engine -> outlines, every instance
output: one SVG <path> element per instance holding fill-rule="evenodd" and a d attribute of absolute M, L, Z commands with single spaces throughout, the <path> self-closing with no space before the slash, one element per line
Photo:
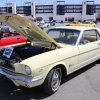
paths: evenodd
<path fill-rule="evenodd" d="M 38 54 L 42 54 L 41 53 L 49 51 L 49 49 L 41 47 L 42 46 L 26 46 L 22 47 L 17 47 L 12 50 L 12 53 L 10 49 L 6 50 L 4 50 L 0 51 L 0 66 L 1 66 L 8 69 L 9 67 L 10 70 L 14 70 L 13 64 L 14 66 L 15 63 L 19 63 L 23 60 L 29 57 L 34 56 Z M 9 57 L 7 56 L 10 55 Z M 5 52 L 5 56 L 4 54 Z"/>

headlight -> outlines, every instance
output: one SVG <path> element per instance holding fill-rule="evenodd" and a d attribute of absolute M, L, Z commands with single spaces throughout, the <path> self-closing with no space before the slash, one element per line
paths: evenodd
<path fill-rule="evenodd" d="M 28 75 L 30 75 L 32 72 L 30 67 L 29 66 L 25 66 L 25 70 Z"/>

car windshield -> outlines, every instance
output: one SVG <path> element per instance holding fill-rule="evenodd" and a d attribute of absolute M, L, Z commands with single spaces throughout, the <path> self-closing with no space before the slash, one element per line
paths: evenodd
<path fill-rule="evenodd" d="M 49 29 L 47 32 L 47 34 L 51 36 L 52 38 L 58 42 L 67 44 L 72 45 L 76 45 L 76 43 L 78 39 L 80 32 L 79 30 L 69 29 Z"/>
<path fill-rule="evenodd" d="M 9 30 L 9 27 L 2 27 L 1 30 Z"/>
<path fill-rule="evenodd" d="M 4 32 L 9 33 L 10 32 L 9 27 L 5 26 L 1 28 L 1 31 L 6 31 Z"/>
<path fill-rule="evenodd" d="M 83 24 L 90 24 L 90 22 L 83 22 Z"/>

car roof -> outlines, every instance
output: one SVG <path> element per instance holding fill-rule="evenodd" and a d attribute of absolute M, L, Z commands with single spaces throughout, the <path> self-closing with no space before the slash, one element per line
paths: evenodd
<path fill-rule="evenodd" d="M 97 29 L 99 29 L 95 27 L 91 27 L 81 26 L 58 26 L 56 27 L 52 27 L 49 29 L 73 29 L 81 31 L 88 30 Z"/>

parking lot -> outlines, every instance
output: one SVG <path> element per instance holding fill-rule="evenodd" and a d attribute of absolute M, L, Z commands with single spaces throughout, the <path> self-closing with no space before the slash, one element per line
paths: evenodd
<path fill-rule="evenodd" d="M 61 85 L 59 89 L 55 94 L 51 95 L 46 94 L 43 90 L 42 87 L 43 86 L 39 86 L 31 89 L 22 87 L 16 87 L 11 81 L 4 79 L 1 75 L 0 78 L 0 100 L 100 100 L 100 60 L 97 61 L 75 72 L 74 73 L 67 76 L 63 77 Z M 67 23 L 62 24 L 56 23 L 56 26 L 64 25 Z M 95 27 L 100 27 L 100 23 L 97 23 L 99 24 Z M 45 31 L 48 29 L 46 28 L 43 30 Z"/>

